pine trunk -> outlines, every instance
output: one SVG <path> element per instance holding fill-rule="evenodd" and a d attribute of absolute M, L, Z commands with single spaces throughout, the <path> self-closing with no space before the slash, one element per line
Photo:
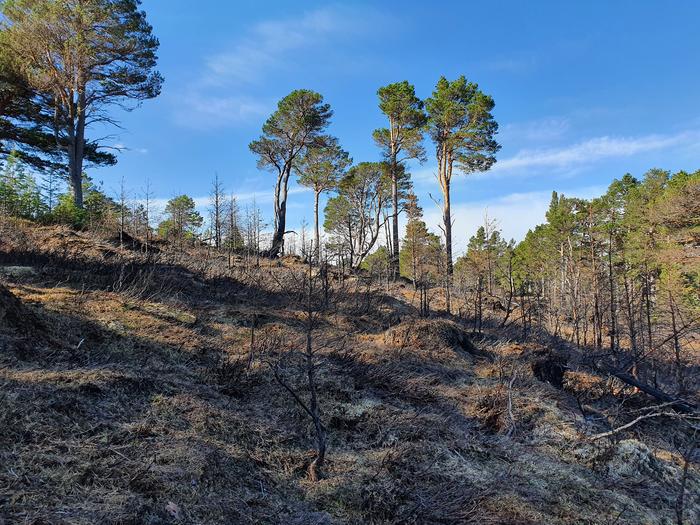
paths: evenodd
<path fill-rule="evenodd" d="M 452 276 L 453 272 L 452 253 L 452 227 L 451 214 L 450 199 L 449 182 L 445 181 L 443 188 L 443 197 L 444 201 L 443 206 L 443 219 L 445 239 L 446 265 L 446 269 L 448 276 Z"/>
<path fill-rule="evenodd" d="M 398 186 L 398 177 L 396 160 L 395 157 L 392 161 L 392 204 L 393 208 L 392 225 L 392 243 L 391 272 L 393 280 L 397 279 L 399 274 L 399 209 Z"/>
<path fill-rule="evenodd" d="M 315 192 L 314 209 L 315 230 L 314 233 L 314 252 L 316 263 L 320 265 L 321 261 L 320 241 L 319 218 L 319 197 L 320 193 L 317 191 Z"/>
<path fill-rule="evenodd" d="M 272 243 L 267 255 L 274 258 L 280 255 L 284 245 L 284 237 L 286 229 L 286 209 L 288 181 L 291 170 L 291 166 L 285 166 L 279 178 L 275 190 L 274 201 L 275 221 Z"/>

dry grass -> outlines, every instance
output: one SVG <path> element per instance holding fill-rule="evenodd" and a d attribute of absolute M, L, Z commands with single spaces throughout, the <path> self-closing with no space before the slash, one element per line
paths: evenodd
<path fill-rule="evenodd" d="M 538 378 L 535 364 L 548 357 L 539 346 L 501 340 L 497 333 L 474 341 L 458 322 L 441 319 L 418 320 L 400 297 L 350 297 L 344 307 L 325 316 L 317 337 L 326 340 L 343 337 L 344 344 L 327 345 L 319 352 L 319 392 L 323 416 L 329 435 L 329 456 L 322 481 L 313 484 L 306 479 L 305 467 L 313 456 L 313 427 L 259 360 L 247 368 L 251 322 L 259 335 L 271 330 L 283 340 L 282 353 L 299 341 L 301 314 L 279 287 L 285 273 L 300 263 L 290 258 L 264 268 L 255 276 L 227 276 L 224 270 L 211 264 L 203 274 L 181 257 L 180 267 L 157 265 L 152 275 L 161 292 L 144 297 L 113 288 L 106 278 L 86 275 L 82 284 L 79 270 L 61 266 L 79 252 L 86 265 L 120 264 L 140 256 L 83 233 L 38 230 L 30 235 L 51 237 L 54 244 L 7 242 L 2 248 L 7 265 L 28 266 L 25 250 L 42 263 L 32 270 L 4 274 L 14 296 L 3 294 L 0 301 L 0 465 L 0 523 L 246 523 L 631 524 L 672 523 L 682 458 L 672 449 L 670 429 L 651 423 L 613 441 L 589 443 L 585 435 L 607 427 L 601 418 L 583 417 L 576 397 L 588 403 L 609 403 L 604 379 L 579 371 L 565 371 L 562 389 Z M 688 486 L 686 518 L 688 524 L 700 520 L 700 477 L 693 466 Z M 293 383 L 305 394 L 302 376 Z"/>

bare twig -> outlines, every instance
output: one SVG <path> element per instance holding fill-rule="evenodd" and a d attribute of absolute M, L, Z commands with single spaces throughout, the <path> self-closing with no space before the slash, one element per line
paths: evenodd
<path fill-rule="evenodd" d="M 607 432 L 594 435 L 589 438 L 592 441 L 597 440 L 615 435 L 634 426 L 644 420 L 659 417 L 667 417 L 686 420 L 691 419 L 700 419 L 700 418 L 689 416 L 683 416 L 675 412 L 655 412 L 642 415 L 622 426 Z"/>
<path fill-rule="evenodd" d="M 508 431 L 506 435 L 510 437 L 516 429 L 516 423 L 513 411 L 513 398 L 512 394 L 513 390 L 513 386 L 517 376 L 517 372 L 514 372 L 511 377 L 508 387 L 508 402 L 507 406 L 510 423 Z"/>

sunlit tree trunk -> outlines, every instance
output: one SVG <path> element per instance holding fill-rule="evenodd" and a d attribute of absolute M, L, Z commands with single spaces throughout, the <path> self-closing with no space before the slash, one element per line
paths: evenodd
<path fill-rule="evenodd" d="M 314 257 L 317 264 L 320 264 L 321 260 L 320 239 L 319 212 L 319 202 L 320 192 L 315 190 L 314 197 Z"/>

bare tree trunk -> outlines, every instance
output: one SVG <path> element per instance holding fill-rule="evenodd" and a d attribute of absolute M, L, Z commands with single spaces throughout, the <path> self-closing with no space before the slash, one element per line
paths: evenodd
<path fill-rule="evenodd" d="M 444 286 L 445 302 L 446 312 L 449 316 L 451 313 L 451 279 L 449 274 L 445 274 L 444 279 Z"/>
<path fill-rule="evenodd" d="M 477 318 L 478 320 L 478 333 L 480 334 L 482 331 L 482 326 L 483 304 L 483 279 L 481 276 L 479 277 L 477 294 L 478 314 Z"/>
<path fill-rule="evenodd" d="M 307 312 L 306 347 L 306 362 L 308 385 L 310 398 L 309 403 L 310 414 L 314 424 L 317 443 L 317 454 L 315 458 L 308 467 L 309 478 L 313 481 L 317 481 L 320 476 L 320 471 L 324 463 L 327 443 L 326 432 L 320 415 L 315 378 L 315 369 L 314 356 L 312 342 L 312 334 L 314 323 L 312 301 L 313 286 L 312 281 L 312 266 L 309 262 L 308 269 Z"/>
<path fill-rule="evenodd" d="M 394 152 L 392 160 L 392 205 L 393 209 L 392 218 L 392 241 L 391 266 L 392 280 L 396 280 L 399 275 L 399 208 L 398 185 L 398 172 L 395 153 Z"/>
<path fill-rule="evenodd" d="M 678 393 L 682 395 L 685 390 L 685 386 L 684 369 L 682 361 L 680 340 L 677 327 L 675 309 L 675 304 L 670 289 L 668 293 L 669 297 L 669 303 L 672 325 L 672 331 L 674 348 L 675 366 L 677 386 Z"/>
<path fill-rule="evenodd" d="M 689 468 L 697 443 L 695 439 L 694 439 L 684 455 L 684 462 L 678 495 L 675 506 L 677 525 L 683 525 L 684 505 L 684 500 Z"/>
<path fill-rule="evenodd" d="M 613 256 L 613 234 L 611 229 L 609 236 L 608 267 L 608 273 L 610 293 L 610 351 L 614 352 L 616 348 L 616 317 L 615 296 L 614 287 Z"/>
<path fill-rule="evenodd" d="M 600 291 L 599 279 L 597 263 L 598 257 L 593 229 L 593 223 L 594 223 L 592 206 L 589 206 L 588 215 L 588 230 L 590 245 L 590 256 L 592 268 L 593 307 L 593 338 L 596 348 L 602 348 L 602 321 Z"/>
<path fill-rule="evenodd" d="M 122 176 L 121 180 L 120 189 L 120 229 L 119 233 L 120 241 L 120 247 L 124 248 L 123 247 L 123 239 L 125 230 L 126 214 L 126 193 L 124 177 Z"/>
<path fill-rule="evenodd" d="M 638 361 L 639 352 L 637 338 L 637 329 L 634 321 L 633 302 L 633 283 L 628 280 L 627 270 L 626 267 L 623 273 L 623 278 L 625 305 L 627 315 L 629 336 L 630 337 L 631 351 L 634 359 L 632 376 L 637 377 Z"/>
<path fill-rule="evenodd" d="M 314 206 L 314 249 L 313 251 L 316 264 L 321 265 L 320 235 L 319 222 L 319 198 L 320 192 L 315 191 Z"/>
<path fill-rule="evenodd" d="M 271 247 L 268 252 L 268 256 L 273 257 L 277 257 L 283 249 L 284 241 L 284 236 L 286 229 L 286 210 L 288 181 L 291 170 L 291 166 L 285 166 L 278 179 L 275 189 L 274 202 L 275 220 L 274 229 Z"/>
<path fill-rule="evenodd" d="M 515 292 L 514 282 L 513 275 L 513 254 L 512 250 L 509 254 L 508 267 L 508 273 L 509 289 L 505 315 L 500 325 L 501 329 L 505 327 L 507 323 L 511 313 L 511 309 Z"/>
<path fill-rule="evenodd" d="M 74 155 L 69 156 L 70 162 L 70 176 L 73 187 L 75 205 L 82 210 L 83 206 L 83 198 L 82 179 L 84 152 L 85 131 L 86 121 L 85 109 L 86 103 L 84 85 L 78 95 L 77 112 L 77 123 L 74 134 L 71 138 L 73 139 L 71 146 Z"/>
<path fill-rule="evenodd" d="M 149 254 L 149 248 L 151 228 L 150 227 L 150 203 L 152 195 L 151 192 L 149 179 L 146 180 L 145 199 L 145 219 L 146 223 L 145 240 L 145 253 L 147 257 Z"/>
<path fill-rule="evenodd" d="M 451 216 L 450 193 L 450 185 L 449 180 L 445 179 L 441 184 L 443 195 L 443 223 L 445 239 L 446 267 L 447 275 L 451 277 L 453 273 L 452 250 L 452 223 Z"/>
<path fill-rule="evenodd" d="M 317 455 L 308 467 L 308 472 L 309 476 L 312 481 L 317 481 L 320 476 L 320 471 L 324 463 L 327 444 L 326 432 L 321 420 L 317 396 L 315 380 L 315 366 L 313 362 L 313 357 L 311 333 L 311 326 L 307 328 L 306 345 L 307 375 L 310 396 L 310 409 L 315 429 L 317 444 Z"/>
<path fill-rule="evenodd" d="M 383 211 L 382 216 L 385 239 L 385 245 L 386 245 L 389 264 L 391 267 L 391 262 L 393 258 L 393 246 L 391 230 L 392 227 L 391 222 L 389 219 L 391 215 L 387 215 L 385 211 Z"/>
<path fill-rule="evenodd" d="M 522 322 L 523 338 L 527 338 L 527 323 L 528 319 L 527 315 L 530 309 L 530 305 L 528 303 L 528 310 L 525 309 L 525 297 L 524 292 L 521 288 L 521 292 L 520 296 L 521 300 L 522 318 Z"/>
<path fill-rule="evenodd" d="M 212 214 L 212 220 L 214 245 L 218 252 L 221 247 L 222 241 L 222 229 L 223 222 L 222 218 L 223 194 L 223 189 L 218 177 L 218 174 L 215 174 L 215 179 L 212 187 L 211 200 L 212 206 L 211 210 Z"/>
<path fill-rule="evenodd" d="M 82 158 L 78 156 L 77 147 L 78 140 L 77 133 L 75 132 L 70 133 L 70 140 L 71 142 L 68 149 L 69 169 L 69 177 L 75 206 L 82 210 L 83 206 L 82 169 Z"/>
<path fill-rule="evenodd" d="M 651 351 L 653 348 L 652 317 L 651 312 L 651 281 L 648 269 L 645 263 L 645 308 L 647 329 L 648 349 Z"/>

